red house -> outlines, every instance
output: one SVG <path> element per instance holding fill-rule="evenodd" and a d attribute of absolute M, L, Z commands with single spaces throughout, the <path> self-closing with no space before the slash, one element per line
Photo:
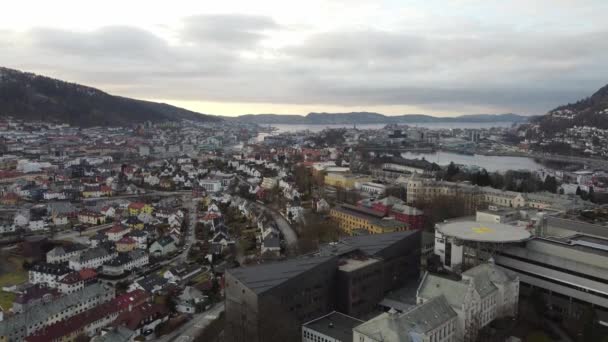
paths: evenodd
<path fill-rule="evenodd" d="M 419 230 L 424 228 L 425 222 L 425 217 L 423 211 L 419 210 L 419 209 L 402 204 L 395 204 L 390 211 L 390 215 L 394 217 L 397 220 L 406 223 L 410 229 L 415 230 Z"/>

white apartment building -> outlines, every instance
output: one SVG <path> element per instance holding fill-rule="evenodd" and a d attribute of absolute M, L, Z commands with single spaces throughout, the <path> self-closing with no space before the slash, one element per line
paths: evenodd
<path fill-rule="evenodd" d="M 460 281 L 445 278 L 427 273 L 425 274 L 417 291 L 417 303 L 422 304 L 436 297 L 443 296 L 457 315 L 456 338 L 460 341 L 475 341 L 480 330 L 498 317 L 514 316 L 517 311 L 517 304 L 519 293 L 519 278 L 515 273 L 495 265 L 491 262 L 471 269 L 463 273 Z"/>
<path fill-rule="evenodd" d="M 416 306 L 412 309 L 403 313 L 399 313 L 393 309 L 374 318 L 358 326 L 353 329 L 353 342 L 398 342 L 409 341 L 432 342 L 454 342 L 459 341 L 457 329 L 458 315 L 448 302 L 444 296 L 440 295 L 432 298 Z"/>

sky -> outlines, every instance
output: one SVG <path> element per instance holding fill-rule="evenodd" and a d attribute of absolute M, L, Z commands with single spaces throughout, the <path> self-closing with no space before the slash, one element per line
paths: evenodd
<path fill-rule="evenodd" d="M 221 115 L 236 115 L 254 113 L 303 114 L 310 112 L 373 111 L 391 115 L 421 113 L 442 116 L 483 113 L 542 114 L 553 108 L 588 96 L 608 82 L 606 62 L 608 58 L 608 0 L 310 0 L 302 1 L 268 0 L 208 1 L 194 0 L 107 0 L 101 1 L 63 0 L 43 1 L 21 0 L 4 2 L 0 11 L 0 65 L 96 87 L 113 94 L 168 103 L 200 112 Z"/>

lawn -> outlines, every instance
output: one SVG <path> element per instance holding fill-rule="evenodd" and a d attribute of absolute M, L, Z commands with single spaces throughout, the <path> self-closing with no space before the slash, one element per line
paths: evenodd
<path fill-rule="evenodd" d="M 0 305 L 4 311 L 8 310 L 12 308 L 12 305 L 16 297 L 16 294 L 9 292 L 7 292 L 0 290 Z"/>
<path fill-rule="evenodd" d="M 28 274 L 23 268 L 23 258 L 18 257 L 14 256 L 0 256 L 0 269 L 2 273 L 0 276 L 0 287 L 9 286 L 20 284 L 24 282 L 28 279 Z"/>
<path fill-rule="evenodd" d="M 0 274 L 0 288 L 24 283 L 28 279 L 28 275 L 27 271 L 23 269 L 23 260 L 25 259 L 15 256 L 10 256 L 2 255 L 0 258 L 0 269 L 2 274 Z M 16 296 L 14 293 L 7 292 L 0 290 L 0 304 L 4 310 L 10 309 Z"/>
<path fill-rule="evenodd" d="M 528 342 L 549 342 L 553 341 L 544 333 L 539 331 L 531 333 L 527 336 L 525 341 Z"/>
<path fill-rule="evenodd" d="M 206 281 L 210 279 L 209 273 L 207 272 L 202 272 L 190 280 L 194 283 L 201 283 Z"/>

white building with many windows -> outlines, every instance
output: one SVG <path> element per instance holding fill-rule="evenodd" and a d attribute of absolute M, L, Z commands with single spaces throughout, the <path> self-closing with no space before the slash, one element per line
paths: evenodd
<path fill-rule="evenodd" d="M 491 262 L 474 267 L 463 273 L 461 280 L 450 279 L 426 273 L 417 291 L 417 303 L 421 304 L 440 296 L 445 297 L 447 302 L 457 315 L 456 336 L 458 341 L 475 341 L 480 330 L 498 317 L 508 317 L 516 315 L 519 292 L 519 278 L 515 273 L 500 267 Z"/>
<path fill-rule="evenodd" d="M 457 326 L 458 316 L 444 296 L 440 295 L 422 303 L 416 306 L 412 309 L 403 313 L 399 313 L 393 309 L 374 318 L 354 328 L 352 341 L 357 342 L 451 342 L 461 341 L 458 339 Z"/>

